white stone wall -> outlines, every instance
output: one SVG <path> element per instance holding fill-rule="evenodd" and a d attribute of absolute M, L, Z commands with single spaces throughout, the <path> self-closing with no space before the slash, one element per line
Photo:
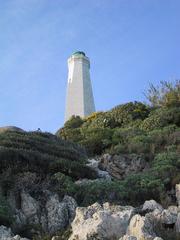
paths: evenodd
<path fill-rule="evenodd" d="M 84 117 L 90 114 L 95 111 L 95 108 L 93 95 L 90 77 L 90 71 L 89 73 L 90 65 L 89 59 L 81 54 L 78 55 L 72 55 L 68 60 L 68 84 L 67 89 L 66 104 L 65 121 L 66 121 L 73 115 Z"/>

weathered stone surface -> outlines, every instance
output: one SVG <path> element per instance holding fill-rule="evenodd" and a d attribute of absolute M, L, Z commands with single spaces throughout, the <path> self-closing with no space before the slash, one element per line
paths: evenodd
<path fill-rule="evenodd" d="M 75 210 L 77 206 L 76 201 L 71 197 L 67 196 L 66 195 L 62 201 L 60 201 L 58 195 L 52 193 L 48 191 L 45 191 L 43 197 L 43 203 L 39 200 L 34 199 L 30 194 L 25 192 L 21 193 L 21 209 L 16 209 L 14 214 L 15 222 L 13 226 L 16 230 L 21 230 L 27 224 L 32 225 L 36 224 L 41 226 L 42 229 L 46 232 L 53 233 L 64 228 L 74 219 L 75 215 Z"/>
<path fill-rule="evenodd" d="M 176 184 L 176 197 L 178 205 L 180 206 L 180 183 L 178 184 Z"/>
<path fill-rule="evenodd" d="M 60 229 L 62 229 L 68 225 L 73 219 L 75 215 L 75 210 L 77 206 L 76 202 L 75 201 L 72 197 L 67 196 L 66 195 L 61 203 L 59 200 L 58 195 L 54 194 L 54 195 L 50 197 L 46 204 L 47 216 L 48 227 L 48 231 L 51 233 L 55 232 Z"/>
<path fill-rule="evenodd" d="M 131 236 L 135 236 L 138 240 L 153 240 L 156 236 L 153 230 L 153 227 L 151 223 L 148 218 L 144 217 L 141 216 L 137 214 L 138 215 L 133 216 L 130 222 L 127 233 Z"/>
<path fill-rule="evenodd" d="M 178 208 L 175 206 L 169 206 L 171 207 L 167 207 L 169 208 L 164 210 L 163 211 L 161 214 L 161 215 L 160 219 L 162 223 L 167 224 L 175 224 L 177 220 Z"/>
<path fill-rule="evenodd" d="M 87 164 L 86 165 L 93 169 L 97 172 L 97 177 L 100 178 L 108 180 L 111 180 L 111 177 L 107 171 L 100 170 L 99 167 L 99 160 L 93 159 L 89 159 Z"/>
<path fill-rule="evenodd" d="M 40 207 L 38 201 L 37 201 L 28 194 L 29 193 L 22 192 L 21 195 L 21 208 L 22 212 L 28 221 L 28 223 L 34 224 L 38 224 L 39 222 L 38 216 L 40 211 Z"/>
<path fill-rule="evenodd" d="M 125 207 L 117 206 L 111 206 L 107 203 L 102 206 L 100 204 L 96 203 L 86 208 L 80 207 L 79 206 L 76 210 L 76 216 L 74 220 L 71 225 L 72 227 L 72 234 L 69 240 L 75 240 L 73 239 L 84 240 L 88 240 L 88 238 L 97 236 L 99 240 L 104 240 L 105 239 L 109 240 L 113 238 L 119 238 L 125 234 L 129 223 L 130 219 L 134 213 L 134 208 L 129 206 Z"/>
<path fill-rule="evenodd" d="M 116 155 L 112 156 L 108 154 L 104 154 L 100 159 L 99 167 L 103 170 L 108 172 L 111 176 L 121 180 L 122 179 L 130 174 L 135 173 L 142 171 L 146 168 L 148 167 L 147 162 L 141 157 L 137 155 L 133 154 L 130 155 L 126 154 Z"/>
<path fill-rule="evenodd" d="M 145 211 L 150 211 L 159 210 L 161 213 L 163 211 L 163 207 L 154 200 L 147 200 L 149 201 L 145 201 L 145 204 L 144 202 L 142 210 Z"/>

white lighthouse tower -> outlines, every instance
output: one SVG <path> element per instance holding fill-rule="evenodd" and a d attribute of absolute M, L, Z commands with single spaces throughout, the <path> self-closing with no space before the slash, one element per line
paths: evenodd
<path fill-rule="evenodd" d="M 65 121 L 67 121 L 70 117 L 74 115 L 77 116 L 84 117 L 90 114 L 95 111 L 95 107 L 92 89 L 89 70 L 90 68 L 90 63 L 89 59 L 85 54 L 84 52 L 78 51 L 71 55 L 69 59 L 68 60 L 68 82 L 67 91 L 66 102 Z"/>

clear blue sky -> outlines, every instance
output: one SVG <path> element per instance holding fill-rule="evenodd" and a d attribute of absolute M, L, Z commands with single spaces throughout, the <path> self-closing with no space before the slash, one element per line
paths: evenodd
<path fill-rule="evenodd" d="M 82 50 L 89 56 L 91 63 L 91 75 L 96 106 L 96 110 L 107 110 L 121 103 L 137 100 L 144 101 L 143 91 L 148 88 L 149 82 L 156 84 L 161 80 L 169 80 L 180 79 L 180 0 L 175 0 L 0 0 L 0 126 L 15 125 L 27 130 L 35 130 L 39 127 L 44 131 L 54 132 L 63 125 L 64 117 L 67 76 L 67 59 L 71 53 L 77 50 Z"/>

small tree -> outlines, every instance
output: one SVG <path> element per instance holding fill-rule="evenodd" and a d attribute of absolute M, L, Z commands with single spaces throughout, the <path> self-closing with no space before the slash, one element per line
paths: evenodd
<path fill-rule="evenodd" d="M 176 80 L 175 83 L 173 83 L 166 81 L 162 81 L 160 82 L 160 86 L 155 86 L 152 84 L 150 84 L 150 86 L 145 95 L 148 100 L 153 107 L 159 107 L 163 106 L 168 107 L 174 106 L 175 107 L 179 107 L 180 105 L 180 80 Z"/>

